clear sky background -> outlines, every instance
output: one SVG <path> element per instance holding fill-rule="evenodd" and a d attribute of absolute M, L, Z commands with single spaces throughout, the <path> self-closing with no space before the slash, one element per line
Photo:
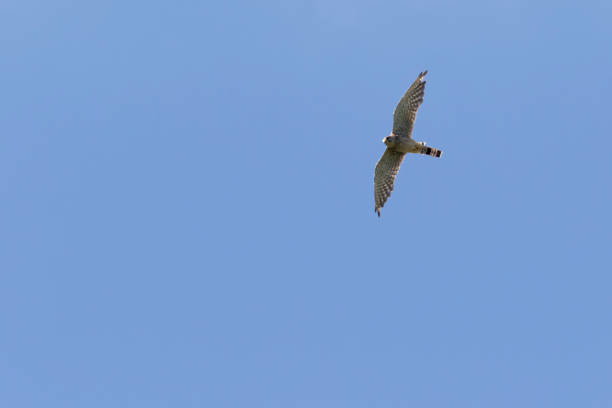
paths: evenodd
<path fill-rule="evenodd" d="M 4 407 L 279 407 L 612 407 L 611 184 L 612 4 L 608 1 L 250 1 L 8 1 L 0 4 L 0 141 L 0 405 Z M 373 211 L 373 169 L 384 148 L 381 139 L 390 133 L 393 108 L 419 71 L 428 69 L 426 93 L 412 136 L 444 151 L 441 159 L 413 155 L 404 161 L 392 196 L 378 218 Z"/>

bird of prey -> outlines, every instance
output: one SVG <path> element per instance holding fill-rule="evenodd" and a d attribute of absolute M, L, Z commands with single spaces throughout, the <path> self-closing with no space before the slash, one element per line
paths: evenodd
<path fill-rule="evenodd" d="M 375 212 L 380 216 L 380 211 L 393 190 L 394 181 L 406 153 L 417 153 L 437 157 L 441 157 L 442 151 L 426 146 L 425 142 L 417 142 L 412 139 L 411 135 L 417 111 L 423 100 L 425 84 L 424 78 L 428 71 L 420 72 L 416 79 L 405 93 L 395 108 L 393 119 L 393 126 L 391 134 L 383 139 L 386 149 L 376 165 L 374 179 Z"/>

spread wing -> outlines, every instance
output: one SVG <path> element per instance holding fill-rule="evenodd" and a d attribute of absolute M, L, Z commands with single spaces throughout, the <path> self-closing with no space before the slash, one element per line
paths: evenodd
<path fill-rule="evenodd" d="M 382 208 L 390 195 L 394 185 L 394 181 L 399 169 L 405 154 L 391 150 L 387 148 L 379 160 L 375 169 L 374 184 L 375 211 L 380 217 L 380 208 Z"/>
<path fill-rule="evenodd" d="M 416 79 L 402 97 L 395 109 L 393 120 L 393 134 L 400 136 L 410 136 L 416 116 L 417 111 L 423 100 L 424 94 L 425 82 L 423 79 L 427 73 L 426 71 L 420 73 Z"/>

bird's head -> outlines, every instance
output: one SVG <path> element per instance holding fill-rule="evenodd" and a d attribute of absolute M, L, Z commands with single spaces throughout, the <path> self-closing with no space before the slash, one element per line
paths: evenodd
<path fill-rule="evenodd" d="M 396 140 L 397 136 L 393 135 L 389 135 L 382 139 L 382 141 L 385 145 L 389 147 L 393 146 L 396 142 Z"/>

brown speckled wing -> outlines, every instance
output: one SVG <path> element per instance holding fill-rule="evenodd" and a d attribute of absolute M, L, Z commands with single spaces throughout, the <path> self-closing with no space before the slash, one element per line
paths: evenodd
<path fill-rule="evenodd" d="M 382 208 L 393 190 L 394 182 L 405 154 L 391 150 L 387 148 L 379 160 L 375 169 L 374 184 L 375 211 L 380 217 L 380 208 Z"/>
<path fill-rule="evenodd" d="M 393 120 L 393 134 L 400 136 L 410 136 L 416 116 L 417 111 L 424 98 L 424 90 L 426 81 L 422 81 L 428 71 L 425 71 L 420 73 L 417 78 L 405 93 L 395 108 Z"/>

